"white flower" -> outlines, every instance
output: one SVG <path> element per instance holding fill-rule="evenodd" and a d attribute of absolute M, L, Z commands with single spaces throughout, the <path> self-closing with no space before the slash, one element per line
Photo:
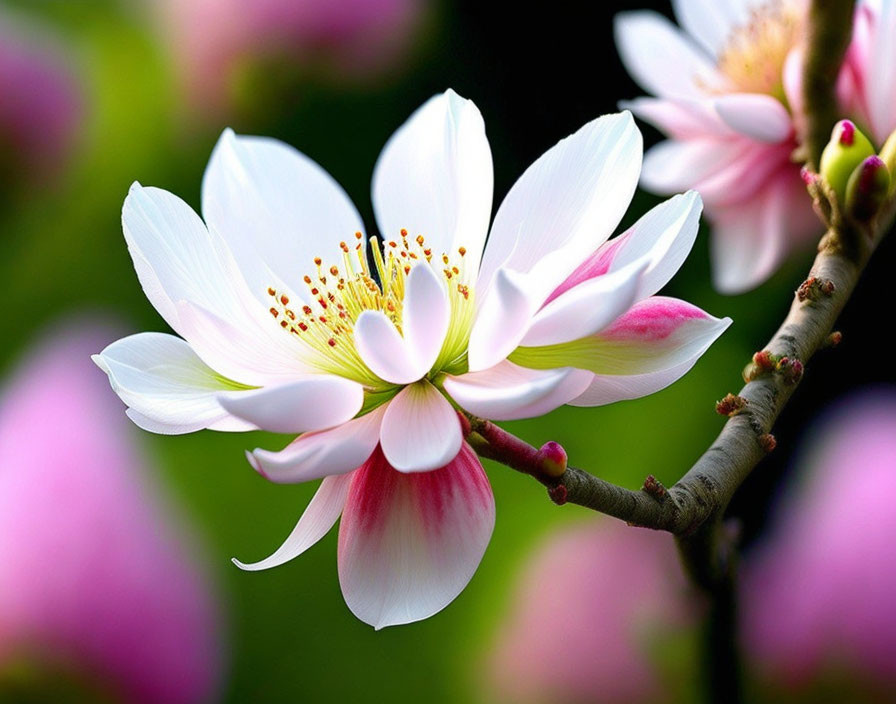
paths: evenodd
<path fill-rule="evenodd" d="M 375 166 L 372 198 L 383 243 L 372 237 L 369 265 L 360 217 L 341 188 L 315 162 L 277 141 L 224 133 L 213 154 L 202 187 L 204 223 L 185 203 L 165 191 L 134 185 L 124 205 L 124 234 L 146 295 L 180 337 L 149 332 L 119 340 L 96 357 L 139 426 L 160 433 L 260 429 L 302 435 L 280 452 L 256 450 L 248 456 L 257 470 L 278 483 L 327 477 L 291 536 L 273 556 L 247 569 L 271 567 L 293 558 L 325 534 L 341 514 L 339 573 L 346 602 L 361 619 L 378 627 L 417 620 L 443 609 L 469 581 L 488 543 L 495 518 L 492 492 L 477 457 L 465 442 L 455 405 L 493 421 L 538 416 L 566 403 L 596 405 L 655 392 L 684 374 L 728 324 L 684 302 L 654 295 L 681 265 L 695 239 L 702 204 L 696 192 L 674 197 L 651 211 L 622 236 L 607 242 L 631 199 L 641 168 L 642 140 L 629 113 L 600 117 L 551 149 L 524 173 L 499 208 L 485 246 L 492 204 L 492 162 L 481 116 L 473 104 L 450 91 L 429 100 L 391 138 Z"/>

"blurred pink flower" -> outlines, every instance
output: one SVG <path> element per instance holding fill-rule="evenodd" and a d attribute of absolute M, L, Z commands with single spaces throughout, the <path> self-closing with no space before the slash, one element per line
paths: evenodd
<path fill-rule="evenodd" d="M 255 2 L 236 0 L 166 0 L 157 6 L 191 98 L 205 109 L 221 107 L 229 100 L 233 82 L 244 64 L 285 57 L 300 64 L 326 68 L 341 78 L 366 78 L 380 74 L 394 66 L 411 47 L 427 6 L 427 0 L 345 0 L 338 2 L 323 0 L 259 0 Z"/>
<path fill-rule="evenodd" d="M 896 49 L 893 42 L 896 35 L 896 0 L 861 0 L 856 11 L 853 37 L 840 78 L 840 89 L 848 113 L 868 132 L 868 136 L 880 146 L 896 127 Z"/>
<path fill-rule="evenodd" d="M 77 78 L 71 69 L 72 59 L 66 55 L 64 48 L 31 23 L 27 23 L 0 8 L 0 161 L 12 161 L 1 166 L 23 168 L 40 176 L 57 167 L 72 148 L 82 111 L 80 89 Z"/>
<path fill-rule="evenodd" d="M 893 541 L 896 534 L 896 516 L 892 498 L 896 491 L 896 393 L 890 392 L 857 398 L 839 408 L 808 436 L 809 455 L 803 466 L 802 484 L 780 504 L 778 519 L 765 543 L 745 561 L 743 589 L 745 644 L 766 675 L 779 682 L 796 687 L 806 686 L 833 668 L 853 673 L 859 683 L 868 677 L 896 687 L 896 564 L 893 559 Z"/>
<path fill-rule="evenodd" d="M 686 594 L 686 581 L 676 557 L 672 536 L 603 519 L 559 530 L 539 548 L 523 574 L 507 621 L 502 627 L 489 667 L 493 691 L 500 702 L 561 704 L 583 702 L 660 704 L 670 695 L 650 654 L 650 646 L 693 623 L 696 612 Z"/>
<path fill-rule="evenodd" d="M 116 330 L 83 321 L 58 329 L 32 352 L 0 398 L 0 669 L 23 658 L 39 667 L 84 673 L 128 702 L 152 704 L 184 704 L 206 700 L 218 686 L 221 653 L 215 621 L 216 610 L 206 582 L 183 547 L 185 535 L 172 531 L 171 517 L 143 481 L 146 469 L 133 443 L 133 431 L 90 359 L 91 351 L 114 335 Z"/>
<path fill-rule="evenodd" d="M 802 33 L 804 0 L 769 3 L 762 0 L 673 0 L 674 10 L 683 31 L 655 12 L 628 12 L 617 16 L 616 39 L 625 65 L 638 83 L 655 97 L 641 97 L 624 105 L 670 137 L 646 153 L 641 182 L 646 189 L 666 194 L 693 187 L 703 195 L 706 214 L 712 225 L 711 255 L 714 284 L 722 293 L 741 293 L 763 283 L 792 249 L 822 232 L 796 165 L 789 158 L 798 143 L 789 106 L 799 99 L 799 56 L 796 50 Z"/>

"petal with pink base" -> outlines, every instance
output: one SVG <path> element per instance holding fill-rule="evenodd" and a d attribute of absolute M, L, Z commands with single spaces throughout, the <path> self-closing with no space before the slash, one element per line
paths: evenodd
<path fill-rule="evenodd" d="M 444 466 L 454 459 L 461 447 L 462 433 L 456 411 L 440 392 L 426 380 L 405 387 L 396 397 L 389 402 L 383 417 L 380 436 L 383 451 L 392 466 L 403 472 L 418 472 L 434 470 Z"/>
<path fill-rule="evenodd" d="M 524 368 L 505 360 L 494 367 L 484 371 L 470 373 L 455 377 L 450 376 L 445 379 L 444 388 L 458 404 L 475 415 L 493 420 L 513 420 L 540 416 L 553 410 L 581 394 L 587 387 L 594 375 L 589 372 L 568 368 L 542 371 Z"/>
<path fill-rule="evenodd" d="M 342 513 L 352 480 L 353 474 L 344 474 L 325 478 L 292 532 L 281 546 L 269 557 L 254 563 L 244 563 L 236 559 L 232 560 L 236 566 L 245 571 L 260 571 L 281 565 L 297 557 L 324 537 Z"/>
<path fill-rule="evenodd" d="M 331 429 L 303 434 L 280 452 L 273 452 L 258 448 L 246 455 L 250 464 L 264 477 L 275 483 L 296 483 L 349 472 L 357 468 L 368 458 L 379 441 L 380 427 L 386 406 L 381 406 L 371 412 Z"/>
<path fill-rule="evenodd" d="M 542 347 L 520 347 L 511 355 L 510 360 L 523 366 L 538 369 L 546 369 L 570 366 L 591 371 L 597 374 L 626 376 L 654 372 L 677 366 L 706 349 L 730 324 L 730 319 L 716 319 L 695 306 L 678 299 L 654 296 L 636 304 L 627 312 L 598 334 L 572 342 Z"/>
<path fill-rule="evenodd" d="M 340 527 L 338 557 L 340 586 L 347 605 L 359 619 L 378 628 L 422 620 L 442 610 L 463 590 L 477 569 L 492 534 L 495 518 L 494 500 L 489 482 L 477 457 L 470 447 L 465 444 L 450 465 L 433 472 L 408 474 L 394 470 L 379 450 L 354 474 Z"/>
<path fill-rule="evenodd" d="M 780 101 L 770 95 L 741 93 L 725 95 L 715 100 L 714 105 L 721 118 L 734 130 L 743 135 L 762 142 L 777 143 L 789 138 L 794 130 L 790 114 Z"/>

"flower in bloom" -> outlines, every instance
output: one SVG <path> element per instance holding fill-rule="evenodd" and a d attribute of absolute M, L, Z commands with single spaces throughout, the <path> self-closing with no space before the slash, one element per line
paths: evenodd
<path fill-rule="evenodd" d="M 489 664 L 488 674 L 496 701 L 554 704 L 584 702 L 657 704 L 671 699 L 670 691 L 650 651 L 672 643 L 692 625 L 697 614 L 687 591 L 686 581 L 676 557 L 671 536 L 603 519 L 559 530 L 540 546 L 523 571 L 509 614 L 501 628 Z"/>
<path fill-rule="evenodd" d="M 151 6 L 159 14 L 166 38 L 170 41 L 190 99 L 205 109 L 224 106 L 232 96 L 233 85 L 241 71 L 255 63 L 287 56 L 292 64 L 331 67 L 339 78 L 369 78 L 383 73 L 395 65 L 410 49 L 427 8 L 426 0 L 346 0 L 336 3 L 325 0 L 259 0 L 249 3 L 238 0 L 166 0 Z"/>
<path fill-rule="evenodd" d="M 652 148 L 645 157 L 642 183 L 647 189 L 662 193 L 694 188 L 702 194 L 712 228 L 711 253 L 714 284 L 721 292 L 738 293 L 759 285 L 772 273 L 790 251 L 820 234 L 821 229 L 791 154 L 797 145 L 795 123 L 790 109 L 799 102 L 799 42 L 803 24 L 804 2 L 797 0 L 769 3 L 759 0 L 673 0 L 673 6 L 683 31 L 655 12 L 626 12 L 617 17 L 616 38 L 623 61 L 637 82 L 654 97 L 641 97 L 627 104 L 633 112 L 667 134 L 669 139 Z"/>
<path fill-rule="evenodd" d="M 486 246 L 492 202 L 492 162 L 482 119 L 474 104 L 449 91 L 426 102 L 389 140 L 376 165 L 371 193 L 382 242 L 370 237 L 370 260 L 360 217 L 342 189 L 309 158 L 274 140 L 223 133 L 206 171 L 202 192 L 203 221 L 181 200 L 162 190 L 134 185 L 124 204 L 124 231 L 143 289 L 178 336 L 147 332 L 115 342 L 96 357 L 138 425 L 154 432 L 263 429 L 301 435 L 281 452 L 257 450 L 248 456 L 255 469 L 277 483 L 326 478 L 292 534 L 274 555 L 245 569 L 269 568 L 295 557 L 327 532 L 340 515 L 339 570 L 343 593 L 354 614 L 377 627 L 423 619 L 449 604 L 471 578 L 486 548 L 494 523 L 494 500 L 482 467 L 464 438 L 456 407 L 496 421 L 538 416 L 564 404 L 591 406 L 644 395 L 667 386 L 688 370 L 728 324 L 681 300 L 654 295 L 678 269 L 694 242 L 701 206 L 693 191 L 660 204 L 619 237 L 609 240 L 636 188 L 641 160 L 641 136 L 628 113 L 599 117 L 545 153 L 522 175 L 497 211 Z"/>
<path fill-rule="evenodd" d="M 207 700 L 217 688 L 221 663 L 215 604 L 207 582 L 193 564 L 196 555 L 184 550 L 185 534 L 172 528 L 171 514 L 145 482 L 147 469 L 136 449 L 132 431 L 89 359 L 90 351 L 115 331 L 97 323 L 80 320 L 54 328 L 53 335 L 30 352 L 26 364 L 13 375 L 0 399 L 0 699 L 10 676 L 24 663 L 48 680 L 63 675 L 106 692 L 114 700 L 150 704 L 188 704 Z M 52 686 L 42 678 L 34 687 Z"/>
<path fill-rule="evenodd" d="M 809 454 L 802 463 L 801 483 L 780 502 L 777 518 L 768 537 L 745 562 L 743 593 L 744 604 L 743 627 L 747 649 L 768 680 L 798 690 L 822 682 L 832 673 L 846 675 L 853 684 L 884 686 L 891 695 L 896 689 L 896 604 L 893 599 L 896 583 L 892 544 L 896 521 L 891 498 L 896 488 L 896 394 L 891 391 L 865 394 L 849 401 L 832 413 L 808 435 Z"/>
<path fill-rule="evenodd" d="M 857 4 L 852 41 L 846 55 L 839 81 L 838 89 L 846 112 L 853 117 L 879 147 L 896 128 L 896 55 L 892 39 L 896 34 L 896 2 L 892 0 L 863 0 Z"/>
<path fill-rule="evenodd" d="M 45 175 L 47 170 L 59 163 L 72 147 L 82 108 L 78 82 L 70 67 L 71 60 L 59 45 L 33 25 L 6 11 L 0 11 L 0 101 L 0 168 L 21 169 L 36 176 Z"/>

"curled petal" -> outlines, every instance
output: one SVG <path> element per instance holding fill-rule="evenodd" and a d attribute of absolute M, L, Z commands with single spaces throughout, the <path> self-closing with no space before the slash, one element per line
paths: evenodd
<path fill-rule="evenodd" d="M 217 398 L 223 408 L 232 414 L 268 431 L 283 433 L 298 433 L 325 429 L 339 425 L 351 419 L 362 407 L 364 394 L 363 387 L 355 382 L 328 374 L 307 377 L 281 385 L 252 390 L 220 393 Z"/>
<path fill-rule="evenodd" d="M 417 472 L 434 470 L 446 465 L 458 454 L 462 441 L 462 433 L 456 411 L 440 392 L 426 380 L 405 387 L 388 405 L 382 421 L 380 436 L 383 451 L 393 468 L 403 472 Z"/>
<path fill-rule="evenodd" d="M 206 428 L 228 430 L 253 430 L 256 426 L 249 422 L 232 417 L 219 403 L 217 399 L 219 393 L 240 388 L 237 384 L 228 381 L 206 366 L 183 339 L 163 333 L 141 333 L 118 340 L 93 357 L 94 362 L 108 375 L 112 388 L 129 407 L 129 416 L 139 426 L 150 431 L 166 434 L 182 434 Z"/>
<path fill-rule="evenodd" d="M 535 417 L 545 414 L 579 396 L 587 387 L 594 375 L 589 372 L 567 368 L 542 371 L 524 368 L 505 360 L 494 367 L 484 371 L 470 373 L 455 377 L 448 376 L 444 382 L 445 389 L 459 405 L 475 415 L 492 420 L 512 420 Z"/>
<path fill-rule="evenodd" d="M 344 474 L 357 468 L 368 458 L 379 441 L 381 421 L 387 406 L 381 406 L 371 412 L 330 429 L 303 434 L 280 452 L 275 452 L 259 449 L 247 454 L 247 459 L 258 472 L 271 481 L 278 483 L 297 483 L 332 475 Z"/>
<path fill-rule="evenodd" d="M 338 565 L 342 592 L 348 606 L 357 617 L 377 629 L 424 619 L 442 610 L 462 591 L 478 567 L 493 531 L 495 516 L 494 497 L 483 469 L 473 450 L 465 444 L 450 464 L 434 472 L 408 474 L 396 471 L 379 450 L 354 474 L 340 527 Z"/>
<path fill-rule="evenodd" d="M 794 130 L 790 114 L 780 101 L 770 95 L 756 94 L 728 94 L 715 100 L 715 108 L 722 119 L 734 130 L 743 135 L 762 142 L 777 143 L 789 138 Z"/>
<path fill-rule="evenodd" d="M 423 366 L 408 341 L 402 337 L 394 323 L 382 311 L 364 310 L 358 318 L 354 327 L 354 339 L 360 357 L 372 372 L 382 379 L 394 384 L 409 384 L 421 379 L 429 368 Z"/>
<path fill-rule="evenodd" d="M 244 563 L 234 558 L 234 565 L 246 571 L 260 571 L 281 565 L 293 559 L 318 542 L 330 529 L 342 513 L 350 487 L 353 474 L 344 474 L 325 478 L 292 532 L 280 547 L 269 557 L 254 563 Z"/>
<path fill-rule="evenodd" d="M 519 343 L 525 334 L 538 303 L 529 293 L 526 286 L 527 277 L 505 269 L 499 269 L 489 296 L 478 312 L 470 337 L 468 348 L 468 362 L 470 371 L 480 371 L 493 366 L 506 357 Z"/>
<path fill-rule="evenodd" d="M 677 299 L 655 296 L 636 304 L 612 324 L 596 335 L 566 343 L 541 347 L 520 347 L 511 355 L 510 360 L 520 365 L 538 369 L 546 369 L 570 366 L 591 371 L 596 374 L 625 376 L 649 373 L 674 367 L 703 352 L 730 324 L 730 319 L 717 319 L 688 303 Z"/>
<path fill-rule="evenodd" d="M 682 362 L 667 369 L 635 375 L 593 375 L 587 388 L 578 396 L 567 403 L 572 406 L 587 407 L 605 405 L 619 401 L 640 398 L 657 392 L 669 386 L 687 373 L 696 363 L 704 351 L 698 348 L 694 352 L 691 357 Z"/>
<path fill-rule="evenodd" d="M 444 285 L 429 265 L 419 264 L 414 266 L 407 278 L 402 317 L 405 341 L 410 347 L 417 366 L 426 372 L 433 366 L 441 350 L 451 320 L 451 307 Z"/>

